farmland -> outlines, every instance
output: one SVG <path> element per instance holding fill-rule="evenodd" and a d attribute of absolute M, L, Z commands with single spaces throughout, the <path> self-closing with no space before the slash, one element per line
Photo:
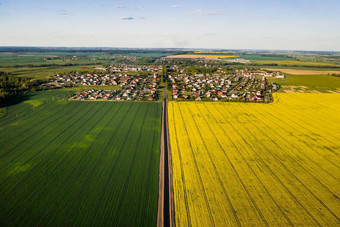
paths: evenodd
<path fill-rule="evenodd" d="M 255 63 L 262 64 L 273 64 L 289 66 L 311 66 L 330 67 L 334 66 L 337 67 L 340 65 L 336 64 L 332 64 L 320 62 L 316 62 L 300 61 L 284 61 L 266 60 L 257 60 L 259 61 L 255 61 Z"/>
<path fill-rule="evenodd" d="M 103 66 L 98 64 L 96 65 L 91 65 L 85 64 L 83 65 L 77 65 L 67 66 L 63 65 L 47 66 L 40 66 L 24 67 L 26 66 L 20 67 L 0 67 L 0 71 L 11 73 L 16 76 L 25 77 L 42 80 L 47 80 L 51 77 L 57 73 L 68 73 L 72 71 L 81 71 L 83 67 L 86 67 L 92 70 L 95 70 L 94 67 L 101 67 Z"/>
<path fill-rule="evenodd" d="M 173 171 L 173 178 L 175 209 L 175 218 L 177 226 L 235 226 L 262 225 L 281 226 L 285 225 L 326 226 L 335 226 L 340 224 L 340 183 L 339 157 L 340 143 L 340 121 L 339 110 L 340 94 L 274 94 L 274 103 L 268 104 L 170 102 L 169 107 L 169 124 Z"/>
<path fill-rule="evenodd" d="M 337 92 L 340 88 L 340 78 L 338 77 L 327 75 L 292 75 L 286 74 L 286 78 L 283 79 L 269 78 L 269 81 L 280 84 L 283 88 L 278 91 L 283 92 L 285 92 L 285 90 L 293 90 L 289 87 L 302 87 L 305 92 L 315 92 L 313 93 L 320 92 Z"/>
<path fill-rule="evenodd" d="M 121 102 L 90 102 L 68 101 L 62 98 L 69 96 L 74 91 L 68 90 L 56 90 L 31 93 L 25 96 L 21 103 L 3 109 L 0 118 L 0 186 L 0 226 L 17 225 L 31 226 L 36 225 L 45 226 L 58 225 L 135 226 L 155 226 L 157 215 L 158 173 L 160 141 L 161 113 L 162 108 L 161 103 Z"/>
<path fill-rule="evenodd" d="M 234 55 L 222 55 L 204 54 L 182 54 L 180 55 L 174 55 L 168 56 L 165 58 L 170 58 L 179 59 L 183 58 L 184 59 L 198 59 L 202 58 L 207 59 L 213 60 L 211 59 L 229 58 L 235 58 L 240 56 Z"/>
<path fill-rule="evenodd" d="M 318 70 L 302 70 L 296 69 L 284 68 L 277 69 L 279 68 L 264 68 L 262 69 L 273 71 L 279 71 L 283 73 L 286 73 L 292 75 L 321 75 L 336 74 L 340 74 L 340 71 L 336 71 Z"/>

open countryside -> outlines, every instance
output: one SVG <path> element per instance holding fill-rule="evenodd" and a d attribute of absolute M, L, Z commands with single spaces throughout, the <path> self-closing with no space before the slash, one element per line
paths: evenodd
<path fill-rule="evenodd" d="M 278 0 L 206 1 L 108 0 L 82 1 L 0 0 L 0 227 L 51 227 L 224 227 L 273 226 L 340 227 L 340 0 Z"/>
<path fill-rule="evenodd" d="M 225 55 L 215 54 L 217 55 L 209 54 L 184 54 L 182 55 L 174 55 L 168 56 L 165 58 L 174 59 L 208 59 L 213 60 L 225 58 L 236 58 L 240 56 L 234 55 Z"/>
<path fill-rule="evenodd" d="M 310 226 L 337 226 L 340 221 L 340 183 L 339 155 L 340 145 L 340 94 L 274 94 L 274 103 L 269 104 L 169 102 L 169 126 L 172 158 L 175 213 L 175 218 L 177 226 L 246 226 L 250 225 L 275 226 L 297 225 Z"/>
<path fill-rule="evenodd" d="M 27 226 L 41 225 L 45 226 L 64 225 L 127 226 L 155 226 L 157 219 L 158 171 L 159 164 L 161 120 L 162 104 L 154 102 L 136 103 L 122 102 L 92 102 L 70 101 L 66 100 L 74 91 L 62 90 L 29 93 L 25 96 L 26 100 L 18 104 L 2 109 L 0 129 L 0 202 L 0 225 L 5 226 L 9 224 L 14 226 L 23 225 Z"/>
<path fill-rule="evenodd" d="M 282 69 L 283 68 L 278 69 L 268 68 L 263 68 L 266 70 L 275 71 L 279 71 L 283 73 L 286 73 L 292 75 L 323 75 L 336 74 L 340 74 L 340 71 L 336 71 L 322 70 L 307 70 L 289 69 L 286 68 Z"/>
<path fill-rule="evenodd" d="M 339 65 L 337 64 L 333 64 L 318 62 L 299 61 L 279 61 L 271 60 L 269 61 L 257 60 L 256 63 L 263 64 L 272 64 L 294 66 L 294 65 L 299 66 L 321 66 L 325 67 L 328 66 L 332 67 L 334 66 L 339 67 Z"/>

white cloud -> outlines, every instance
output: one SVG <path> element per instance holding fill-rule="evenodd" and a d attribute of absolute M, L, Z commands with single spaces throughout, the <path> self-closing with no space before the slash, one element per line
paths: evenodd
<path fill-rule="evenodd" d="M 226 13 L 224 9 L 219 10 L 215 11 L 205 11 L 201 9 L 195 9 L 197 10 L 189 11 L 185 14 L 192 15 L 200 15 L 207 16 L 222 15 Z"/>
<path fill-rule="evenodd" d="M 115 7 L 121 9 L 122 9 L 126 7 L 122 5 L 118 5 L 118 6 Z"/>
<path fill-rule="evenodd" d="M 147 18 L 143 16 L 138 16 L 136 17 L 121 17 L 121 20 L 144 20 Z"/>
<path fill-rule="evenodd" d="M 142 7 L 138 6 L 132 6 L 129 8 L 134 9 L 140 9 Z"/>
<path fill-rule="evenodd" d="M 180 6 L 178 5 L 173 5 L 170 7 L 175 8 L 180 8 Z"/>
<path fill-rule="evenodd" d="M 69 14 L 69 12 L 67 10 L 63 9 L 64 10 L 59 10 L 58 14 L 59 12 L 59 14 L 64 16 Z"/>
<path fill-rule="evenodd" d="M 134 20 L 134 17 L 121 17 L 121 20 Z"/>

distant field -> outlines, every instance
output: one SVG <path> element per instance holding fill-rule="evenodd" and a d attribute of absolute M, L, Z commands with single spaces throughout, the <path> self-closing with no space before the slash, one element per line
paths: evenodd
<path fill-rule="evenodd" d="M 291 65 L 304 66 L 320 66 L 324 67 L 331 66 L 336 66 L 340 67 L 340 65 L 338 64 L 334 64 L 318 62 L 314 62 L 300 61 L 284 61 L 266 60 L 256 60 L 253 62 L 260 64 L 271 64 L 286 65 L 293 66 Z"/>
<path fill-rule="evenodd" d="M 328 75 L 286 75 L 286 78 L 282 79 L 274 79 L 270 78 L 269 81 L 277 83 L 283 86 L 304 86 L 305 88 L 304 90 L 309 92 L 313 91 L 322 92 L 331 92 L 336 90 L 340 90 L 340 77 L 336 77 Z M 284 92 L 285 88 L 279 90 L 280 92 Z M 290 90 L 292 89 L 287 89 Z"/>
<path fill-rule="evenodd" d="M 271 61 L 281 61 L 294 60 L 294 58 L 286 56 L 287 55 L 281 55 L 275 54 L 271 55 L 265 54 L 244 54 L 240 57 L 243 58 L 247 60 L 251 60 L 256 61 L 261 60 L 266 61 L 270 60 Z"/>
<path fill-rule="evenodd" d="M 280 71 L 280 72 L 289 74 L 294 75 L 326 75 L 335 73 L 336 74 L 340 74 L 340 70 L 338 71 L 332 70 L 334 71 L 327 70 L 321 71 L 323 70 L 308 70 L 290 69 L 286 69 L 288 68 L 283 69 L 271 68 L 262 68 L 266 70 L 276 71 Z"/>
<path fill-rule="evenodd" d="M 294 226 L 337 226 L 340 222 L 340 171 L 339 167 L 340 159 L 340 94 L 274 94 L 275 102 L 270 104 L 173 102 L 169 103 L 169 124 L 172 159 L 176 226 L 182 226 Z"/>
<path fill-rule="evenodd" d="M 24 66 L 26 65 L 39 66 L 55 64 L 59 65 L 70 64 L 88 64 L 97 63 L 97 65 L 99 61 L 101 63 L 105 63 L 109 60 L 105 60 L 94 56 L 90 56 L 85 58 L 67 59 L 54 59 L 46 60 L 45 61 L 44 56 L 34 55 L 30 56 L 26 55 L 9 55 L 1 54 L 0 52 L 0 67 L 10 67 L 15 65 L 16 66 Z M 52 56 L 55 57 L 62 57 L 60 56 Z"/>
<path fill-rule="evenodd" d="M 59 73 L 67 73 L 73 71 L 83 71 L 82 67 L 87 67 L 89 71 L 90 70 L 94 70 L 94 67 L 102 67 L 102 65 L 78 65 L 74 66 L 54 66 L 34 67 L 28 67 L 8 68 L 4 68 L 0 67 L 0 71 L 9 72 L 16 76 L 33 78 L 36 79 L 41 79 L 45 80 L 49 78 L 53 75 Z"/>
<path fill-rule="evenodd" d="M 158 191 L 158 175 L 161 117 L 162 105 L 158 103 L 104 102 L 80 102 L 63 100 L 59 98 L 70 95 L 72 91 L 58 90 L 32 93 L 22 103 L 3 109 L 0 119 L 0 226 L 156 226 Z"/>
<path fill-rule="evenodd" d="M 240 56 L 234 55 L 220 55 L 198 54 L 194 54 L 192 55 L 188 54 L 184 54 L 182 55 L 172 55 L 165 57 L 168 58 L 175 58 L 192 59 L 199 58 L 210 59 L 227 58 L 235 58 Z"/>

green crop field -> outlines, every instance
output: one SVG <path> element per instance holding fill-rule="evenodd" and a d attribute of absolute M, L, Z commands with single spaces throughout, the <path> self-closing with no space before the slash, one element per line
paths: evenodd
<path fill-rule="evenodd" d="M 31 226 L 35 225 L 44 226 L 86 225 L 107 226 L 155 226 L 157 217 L 158 181 L 161 117 L 162 103 L 120 102 L 92 102 L 68 101 L 60 98 L 68 95 L 73 91 L 55 90 L 33 93 L 20 103 L 3 109 L 0 118 L 0 226 Z"/>
<path fill-rule="evenodd" d="M 312 90 L 320 92 L 329 92 L 333 91 L 340 90 L 340 78 L 338 77 L 327 75 L 292 75 L 286 74 L 286 78 L 282 79 L 270 78 L 269 77 L 270 81 L 277 83 L 283 86 L 302 86 L 306 87 L 307 90 Z M 284 90 L 282 89 L 279 91 L 281 92 Z"/>
<path fill-rule="evenodd" d="M 80 71 L 84 70 L 81 68 L 86 67 L 90 70 L 96 70 L 93 68 L 98 67 L 102 67 L 104 66 L 99 64 L 95 65 L 88 65 L 84 64 L 84 65 L 62 66 L 59 65 L 53 66 L 29 67 L 8 68 L 4 67 L 0 67 L 0 71 L 11 73 L 16 76 L 23 77 L 33 78 L 34 79 L 47 80 L 53 75 L 59 73 L 68 73 L 72 71 Z M 99 70 L 96 71 L 100 72 Z"/>

